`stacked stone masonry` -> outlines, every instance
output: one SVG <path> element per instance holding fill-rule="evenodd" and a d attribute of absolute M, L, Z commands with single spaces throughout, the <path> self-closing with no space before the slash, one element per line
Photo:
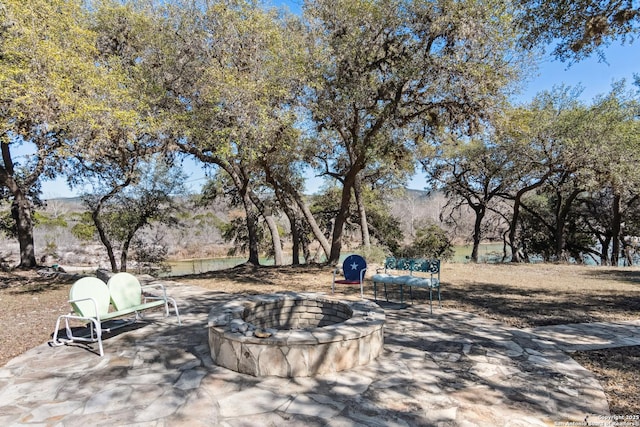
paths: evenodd
<path fill-rule="evenodd" d="M 375 303 L 368 301 L 340 301 L 315 293 L 284 293 L 249 297 L 214 306 L 209 313 L 209 345 L 213 361 L 220 366 L 239 372 L 256 376 L 273 375 L 283 377 L 311 376 L 340 371 L 367 364 L 378 356 L 383 350 L 384 311 Z"/>

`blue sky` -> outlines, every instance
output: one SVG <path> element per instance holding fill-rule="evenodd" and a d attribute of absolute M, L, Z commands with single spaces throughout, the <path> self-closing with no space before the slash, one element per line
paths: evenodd
<path fill-rule="evenodd" d="M 588 103 L 593 100 L 595 96 L 609 92 L 612 82 L 627 78 L 630 88 L 634 73 L 640 73 L 640 42 L 633 44 L 613 44 L 605 50 L 606 62 L 600 61 L 596 55 L 574 64 L 563 63 L 548 55 L 539 60 L 539 68 L 516 98 L 517 102 L 529 102 L 539 91 L 550 90 L 555 85 L 583 86 L 582 100 Z M 44 199 L 58 197 L 70 197 L 74 195 L 67 187 L 63 180 L 43 183 L 43 195 Z M 190 176 L 189 183 L 192 187 L 197 187 L 204 182 L 203 178 L 204 172 L 197 165 L 187 162 L 193 170 L 186 170 Z M 274 5 L 283 5 L 293 12 L 299 14 L 301 1 L 297 0 L 270 0 Z M 425 180 L 422 174 L 418 173 L 408 186 L 413 189 L 425 189 Z M 309 176 L 306 191 L 311 194 L 316 191 L 321 183 L 320 179 Z"/>
<path fill-rule="evenodd" d="M 531 100 L 539 91 L 551 89 L 555 85 L 564 83 L 573 86 L 580 84 L 585 87 L 581 97 L 586 103 L 593 100 L 595 96 L 609 92 L 613 82 L 623 79 L 627 79 L 629 87 L 633 81 L 633 73 L 640 73 L 640 43 L 622 45 L 617 43 L 608 47 L 605 51 L 605 61 L 600 61 L 596 55 L 579 62 L 572 64 L 563 63 L 548 55 L 539 61 L 539 69 L 536 76 L 528 84 L 519 99 L 525 101 Z"/>

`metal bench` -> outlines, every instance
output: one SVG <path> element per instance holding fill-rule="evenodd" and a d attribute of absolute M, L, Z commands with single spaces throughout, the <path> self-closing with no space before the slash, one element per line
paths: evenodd
<path fill-rule="evenodd" d="M 98 342 L 100 356 L 104 355 L 102 340 L 102 332 L 111 330 L 117 327 L 104 328 L 104 323 L 130 314 L 135 314 L 135 318 L 131 322 L 117 324 L 118 328 L 134 322 L 140 317 L 142 312 L 152 308 L 164 306 L 165 316 L 169 316 L 169 303 L 171 303 L 180 326 L 181 323 L 177 306 L 173 298 L 167 297 L 165 287 L 161 284 L 154 284 L 141 286 L 137 278 L 131 274 L 122 272 L 111 277 L 107 283 L 95 277 L 85 277 L 75 282 L 70 289 L 69 302 L 73 310 L 70 314 L 58 316 L 52 340 L 52 345 L 59 346 L 75 341 L 86 342 Z M 86 322 L 89 330 L 87 335 L 74 335 L 69 320 Z M 66 337 L 62 338 L 58 336 L 62 319 L 65 323 Z M 146 295 L 142 292 L 151 288 L 155 288 L 159 291 L 159 295 Z"/>
<path fill-rule="evenodd" d="M 377 270 L 377 274 L 373 275 L 372 279 L 374 291 L 374 298 L 377 302 L 377 287 L 379 283 L 384 285 L 385 298 L 388 303 L 388 298 L 387 285 L 395 285 L 400 287 L 400 297 L 401 303 L 404 303 L 404 286 L 409 288 L 411 302 L 413 302 L 412 287 L 425 288 L 429 289 L 429 295 L 430 309 L 432 314 L 433 291 L 437 289 L 437 295 L 440 308 L 441 306 L 440 281 L 440 260 L 434 259 L 424 259 L 402 258 L 389 257 L 385 259 L 384 268 Z M 414 273 L 422 273 L 418 275 L 414 275 Z"/>

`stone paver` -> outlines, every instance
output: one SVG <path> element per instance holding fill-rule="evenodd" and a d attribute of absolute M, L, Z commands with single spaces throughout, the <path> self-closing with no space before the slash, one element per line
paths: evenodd
<path fill-rule="evenodd" d="M 210 359 L 206 328 L 209 306 L 229 300 L 232 296 L 170 282 L 169 293 L 178 300 L 183 320 L 181 328 L 172 317 L 166 319 L 153 315 L 132 329 L 117 333 L 104 340 L 105 357 L 101 358 L 82 345 L 51 347 L 43 344 L 12 360 L 0 370 L 0 426 L 44 425 L 49 426 L 123 425 L 146 426 L 445 426 L 546 426 L 565 421 L 581 422 L 587 417 L 610 414 L 602 388 L 593 376 L 570 358 L 566 351 L 640 344 L 640 321 L 606 324 L 568 325 L 520 330 L 468 313 L 450 310 L 436 310 L 430 316 L 428 305 L 416 304 L 407 308 L 386 306 L 385 345 L 383 353 L 372 363 L 342 372 L 303 378 L 253 377 L 215 366 Z"/>
<path fill-rule="evenodd" d="M 640 328 L 640 320 L 631 320 L 607 323 L 601 322 L 597 322 L 586 324 L 574 324 L 547 326 L 530 329 L 528 331 L 542 340 L 568 352 L 577 351 L 594 350 L 627 346 L 633 346 L 640 345 L 640 335 L 638 331 Z"/>

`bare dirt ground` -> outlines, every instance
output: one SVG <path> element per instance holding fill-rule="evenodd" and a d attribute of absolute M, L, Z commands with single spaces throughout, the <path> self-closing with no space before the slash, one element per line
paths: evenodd
<path fill-rule="evenodd" d="M 445 263 L 441 271 L 443 306 L 476 313 L 519 328 L 568 323 L 640 319 L 640 268 L 589 267 L 569 265 L 478 265 Z M 67 295 L 74 278 L 61 276 L 46 279 L 33 272 L 15 272 L 9 273 L 0 272 L 0 319 L 3 325 L 0 329 L 0 366 L 21 353 L 50 339 L 57 316 L 68 311 Z M 282 291 L 299 291 L 330 292 L 332 268 L 327 266 L 277 267 L 255 267 L 241 266 L 236 268 L 196 275 L 177 277 L 170 280 L 223 292 L 249 294 L 268 293 Z M 626 347 L 617 349 L 573 353 L 574 358 L 599 378 L 607 394 L 612 414 L 640 414 L 640 347 Z M 360 291 L 354 287 L 342 287 L 341 292 L 356 297 Z M 414 294 L 418 303 L 426 302 L 427 294 Z M 372 286 L 367 283 L 364 296 L 372 296 Z"/>

